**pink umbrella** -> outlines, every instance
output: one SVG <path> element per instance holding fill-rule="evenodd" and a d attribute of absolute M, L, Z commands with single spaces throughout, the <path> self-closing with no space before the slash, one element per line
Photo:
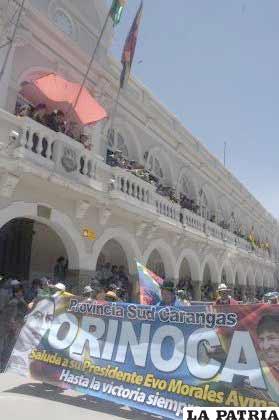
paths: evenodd
<path fill-rule="evenodd" d="M 20 92 L 22 96 L 35 105 L 42 103 L 46 104 L 49 112 L 53 111 L 55 109 L 61 109 L 70 120 L 75 120 L 84 125 L 97 123 L 107 117 L 107 112 L 92 96 L 86 88 L 82 88 L 78 101 L 76 102 L 80 89 L 80 84 L 70 82 L 55 74 L 50 74 L 37 79 L 31 83 L 25 83 Z"/>

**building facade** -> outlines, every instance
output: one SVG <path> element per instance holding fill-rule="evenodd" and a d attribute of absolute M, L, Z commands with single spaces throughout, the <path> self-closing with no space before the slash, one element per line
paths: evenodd
<path fill-rule="evenodd" d="M 173 279 L 177 282 L 185 280 L 194 298 L 200 299 L 205 290 L 213 290 L 221 281 L 230 284 L 240 296 L 260 294 L 265 290 L 277 288 L 277 265 L 279 250 L 279 224 L 231 173 L 141 84 L 131 77 L 128 87 L 121 96 L 111 131 L 111 118 L 86 129 L 92 139 L 92 150 L 87 150 L 79 143 L 62 133 L 57 133 L 29 118 L 15 116 L 15 110 L 24 86 L 42 76 L 53 73 L 71 82 L 81 82 L 108 11 L 105 0 L 78 2 L 62 0 L 28 0 L 25 4 L 13 44 L 8 44 L 0 49 L 0 63 L 3 71 L 0 86 L 0 271 L 26 279 L 52 274 L 56 259 L 62 255 L 69 260 L 67 280 L 75 289 L 84 285 L 103 262 L 124 266 L 129 273 L 131 281 L 135 283 L 137 278 L 136 261 L 141 262 L 162 277 Z M 103 38 L 85 86 L 112 117 L 122 67 L 108 54 L 114 32 L 110 25 Z M 120 167 L 107 165 L 107 155 L 116 151 L 145 168 L 162 184 L 173 189 L 176 201 L 159 193 L 153 184 Z M 19 6 L 15 2 L 1 1 L 1 19 L 0 26 L 1 44 L 5 45 L 14 28 L 11 18 Z M 192 207 L 181 205 L 181 196 L 196 205 Z M 90 239 L 85 234 L 86 230 L 92 231 L 94 237 Z"/>

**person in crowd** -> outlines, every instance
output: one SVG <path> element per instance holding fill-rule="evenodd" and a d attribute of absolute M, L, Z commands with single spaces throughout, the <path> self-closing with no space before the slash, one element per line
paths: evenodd
<path fill-rule="evenodd" d="M 108 302 L 119 302 L 120 300 L 116 293 L 110 290 L 111 291 L 107 291 L 105 295 L 105 301 Z"/>
<path fill-rule="evenodd" d="M 64 123 L 65 116 L 62 110 L 55 110 L 48 116 L 47 121 L 47 126 L 54 131 L 64 133 L 65 131 L 65 121 Z"/>
<path fill-rule="evenodd" d="M 222 283 L 218 286 L 217 291 L 217 298 L 215 302 L 215 305 L 235 305 L 239 303 L 229 295 L 231 290 L 226 284 Z"/>
<path fill-rule="evenodd" d="M 39 280 L 41 281 L 41 286 L 38 292 L 38 294 L 37 296 L 39 299 L 51 297 L 53 290 L 50 280 L 47 277 L 43 277 Z"/>
<path fill-rule="evenodd" d="M 105 296 L 106 292 L 103 286 L 99 284 L 95 284 L 95 287 L 93 287 L 92 298 L 97 301 L 103 301 L 105 300 Z"/>
<path fill-rule="evenodd" d="M 111 271 L 112 275 L 110 281 L 110 283 L 116 284 L 117 286 L 119 279 L 118 266 L 116 265 L 112 265 Z"/>
<path fill-rule="evenodd" d="M 161 306 L 178 306 L 181 304 L 180 303 L 176 296 L 176 292 L 175 287 L 173 282 L 169 280 L 165 280 L 161 286 L 160 285 L 161 293 L 161 301 L 156 305 Z"/>
<path fill-rule="evenodd" d="M 101 282 L 106 288 L 108 285 L 112 275 L 111 268 L 111 263 L 108 262 L 104 264 L 104 266 L 101 271 Z"/>
<path fill-rule="evenodd" d="M 65 284 L 59 282 L 51 286 L 52 292 L 52 298 L 57 298 L 55 297 L 59 296 L 65 292 L 66 292 L 66 288 Z"/>
<path fill-rule="evenodd" d="M 64 283 L 66 279 L 67 268 L 68 264 L 66 259 L 62 256 L 60 256 L 57 260 L 56 264 L 54 268 L 54 279 L 56 282 L 60 282 Z"/>
<path fill-rule="evenodd" d="M 24 320 L 24 316 L 26 315 L 28 308 L 27 302 L 24 299 L 24 290 L 22 284 L 14 286 L 12 292 L 13 296 L 5 306 L 2 311 L 0 319 L 0 356 L 1 370 L 5 367 L 20 330 L 23 324 Z"/>
<path fill-rule="evenodd" d="M 129 280 L 127 275 L 125 271 L 125 269 L 123 265 L 121 265 L 120 267 L 119 265 L 118 276 L 118 280 L 119 278 L 118 285 L 119 287 L 124 289 L 127 290 L 129 289 Z"/>
<path fill-rule="evenodd" d="M 264 303 L 275 304 L 279 304 L 279 293 L 277 292 L 267 292 L 263 297 L 263 301 Z"/>
<path fill-rule="evenodd" d="M 187 292 L 184 290 L 182 289 L 177 291 L 177 296 L 180 302 L 181 306 L 191 306 L 191 304 L 188 297 Z"/>
<path fill-rule="evenodd" d="M 37 278 L 32 281 L 32 285 L 27 291 L 25 295 L 25 299 L 27 303 L 31 303 L 33 300 L 37 298 L 39 291 L 40 290 L 42 285 L 41 280 Z"/>
<path fill-rule="evenodd" d="M 92 296 L 93 290 L 90 285 L 88 285 L 84 287 L 82 294 L 82 298 L 87 302 L 91 302 L 92 300 Z"/>
<path fill-rule="evenodd" d="M 81 134 L 79 140 L 79 142 L 83 145 L 85 149 L 90 150 L 91 150 L 92 146 L 90 142 L 89 136 L 84 134 Z"/>
<path fill-rule="evenodd" d="M 30 105 L 26 104 L 26 105 L 21 106 L 18 111 L 16 115 L 19 117 L 31 117 L 34 111 L 34 109 L 32 109 Z"/>
<path fill-rule="evenodd" d="M 47 108 L 45 104 L 41 103 L 36 106 L 30 116 L 31 116 L 32 119 L 41 124 L 46 125 L 47 119 Z"/>

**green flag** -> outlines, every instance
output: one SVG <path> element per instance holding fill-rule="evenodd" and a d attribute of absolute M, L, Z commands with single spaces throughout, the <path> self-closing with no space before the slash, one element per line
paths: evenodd
<path fill-rule="evenodd" d="M 110 11 L 110 15 L 113 21 L 113 25 L 115 26 L 120 22 L 121 18 L 124 9 L 125 3 L 126 5 L 127 0 L 113 0 L 113 2 Z"/>

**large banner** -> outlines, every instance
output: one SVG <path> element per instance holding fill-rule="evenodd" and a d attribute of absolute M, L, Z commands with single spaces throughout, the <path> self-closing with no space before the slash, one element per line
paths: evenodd
<path fill-rule="evenodd" d="M 198 306 L 181 308 L 83 301 L 71 296 L 63 294 L 58 297 L 39 300 L 27 317 L 9 361 L 7 370 L 64 388 L 71 388 L 90 395 L 133 407 L 168 418 L 181 418 L 184 406 L 219 406 L 252 407 L 279 406 L 279 305 Z"/>

